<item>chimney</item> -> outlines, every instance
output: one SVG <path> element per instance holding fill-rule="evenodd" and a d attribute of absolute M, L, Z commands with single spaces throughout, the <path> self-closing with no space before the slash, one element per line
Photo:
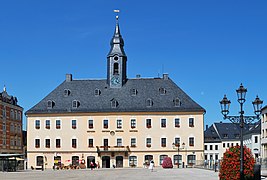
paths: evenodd
<path fill-rule="evenodd" d="M 166 72 L 165 74 L 164 72 L 163 77 L 164 80 L 168 80 L 169 78 L 169 76 Z"/>
<path fill-rule="evenodd" d="M 136 76 L 136 79 L 140 79 L 141 77 L 140 73 L 139 75 L 138 73 Z"/>
<path fill-rule="evenodd" d="M 206 125 L 206 131 L 208 129 L 208 125 Z"/>
<path fill-rule="evenodd" d="M 72 74 L 66 74 L 66 82 L 68 82 L 72 81 Z"/>

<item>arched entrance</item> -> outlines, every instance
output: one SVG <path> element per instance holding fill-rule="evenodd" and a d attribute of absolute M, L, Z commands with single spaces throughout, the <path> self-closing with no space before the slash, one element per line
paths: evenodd
<path fill-rule="evenodd" d="M 110 157 L 108 156 L 103 156 L 102 159 L 102 168 L 110 168 Z"/>
<path fill-rule="evenodd" d="M 122 168 L 123 166 L 123 156 L 116 156 L 116 167 L 118 168 Z"/>
<path fill-rule="evenodd" d="M 93 162 L 95 166 L 95 157 L 93 156 L 87 156 L 87 168 L 90 168 L 90 163 Z"/>

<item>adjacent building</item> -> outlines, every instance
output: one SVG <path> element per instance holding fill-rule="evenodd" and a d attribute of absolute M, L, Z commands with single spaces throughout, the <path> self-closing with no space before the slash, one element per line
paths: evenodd
<path fill-rule="evenodd" d="M 22 117 L 23 109 L 22 107 L 18 105 L 18 101 L 17 98 L 8 94 L 5 87 L 4 88 L 3 92 L 0 93 L 0 154 L 21 154 L 23 153 L 22 144 Z"/>
<path fill-rule="evenodd" d="M 261 157 L 264 161 L 265 162 L 266 162 L 267 154 L 267 106 L 266 106 L 262 108 L 261 117 Z"/>
<path fill-rule="evenodd" d="M 161 78 L 143 78 L 139 76 L 131 79 L 127 77 L 127 58 L 124 48 L 124 41 L 121 35 L 117 17 L 114 35 L 110 41 L 111 48 L 107 56 L 107 70 L 107 78 L 99 80 L 94 79 L 82 80 L 74 79 L 71 74 L 67 74 L 65 80 L 42 100 L 26 112 L 27 120 L 27 149 L 28 167 L 39 168 L 49 168 L 62 165 L 79 165 L 83 164 L 88 168 L 91 161 L 103 168 L 118 167 L 141 167 L 148 164 L 153 159 L 156 166 L 160 166 L 165 156 L 171 157 L 174 164 L 193 166 L 199 161 L 204 159 L 204 116 L 205 110 L 191 98 L 171 80 L 167 73 Z"/>

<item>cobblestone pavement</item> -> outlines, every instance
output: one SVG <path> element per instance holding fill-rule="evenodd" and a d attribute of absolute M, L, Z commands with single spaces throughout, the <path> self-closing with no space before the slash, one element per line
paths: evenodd
<path fill-rule="evenodd" d="M 173 179 L 178 180 L 176 179 L 183 180 L 218 180 L 218 172 L 207 170 L 193 168 L 179 169 L 169 169 L 155 168 L 152 173 L 150 169 L 135 168 L 125 168 L 121 169 L 97 169 L 92 171 L 88 169 L 84 170 L 44 170 L 46 171 L 34 170 L 35 171 L 30 170 L 18 172 L 0 172 L 0 180 L 13 180 L 17 179 L 28 180 L 36 180 L 36 179 L 40 180 L 65 179 L 63 180 L 70 179 L 74 180 L 77 179 L 86 179 L 101 180 L 105 179 L 112 180 L 118 180 L 122 179 L 133 180 L 155 180 L 168 179 L 172 180 Z"/>

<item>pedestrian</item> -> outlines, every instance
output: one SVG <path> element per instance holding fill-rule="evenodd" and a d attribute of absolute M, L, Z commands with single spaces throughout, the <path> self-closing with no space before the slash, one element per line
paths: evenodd
<path fill-rule="evenodd" d="M 91 170 L 93 170 L 94 166 L 94 164 L 91 160 L 90 165 Z"/>
<path fill-rule="evenodd" d="M 149 168 L 151 171 L 152 173 L 153 171 L 154 165 L 154 161 L 152 159 L 150 162 Z"/>

